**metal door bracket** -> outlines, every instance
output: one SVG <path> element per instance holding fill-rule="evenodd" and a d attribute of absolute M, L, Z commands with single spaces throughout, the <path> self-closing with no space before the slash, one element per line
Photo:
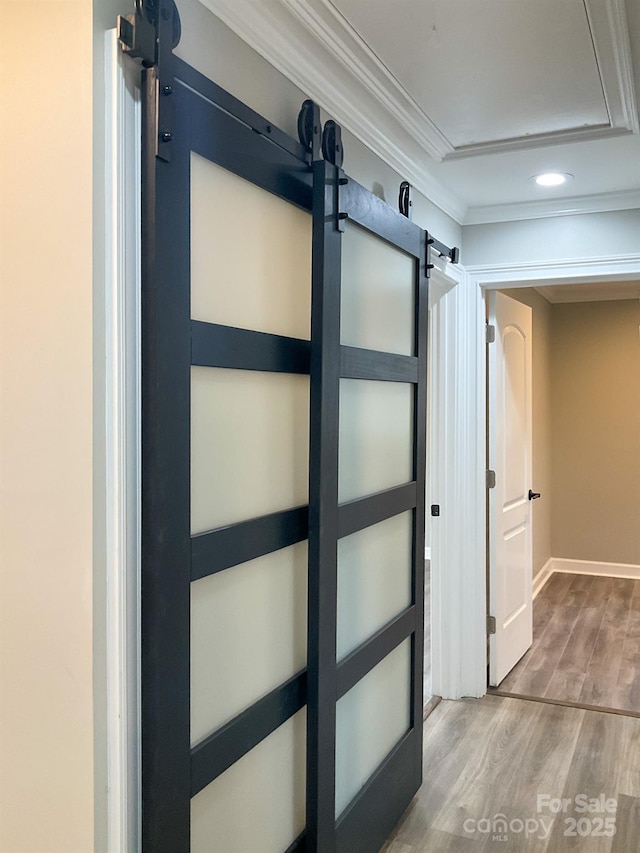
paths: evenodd
<path fill-rule="evenodd" d="M 179 14 L 174 0 L 134 0 L 135 11 L 127 16 L 117 16 L 117 34 L 124 53 L 132 58 L 140 59 L 144 67 L 149 67 L 158 63 L 158 42 L 160 21 L 171 23 L 171 49 L 175 48 L 179 43 L 181 35 L 181 23 Z"/>
<path fill-rule="evenodd" d="M 440 241 L 430 236 L 430 244 L 437 253 L 440 258 L 445 258 L 453 264 L 458 264 L 459 260 L 459 251 L 458 247 L 448 247 Z"/>
<path fill-rule="evenodd" d="M 431 269 L 433 269 L 434 265 L 431 261 L 431 253 L 432 247 L 435 243 L 435 239 L 427 232 L 425 232 L 426 237 L 425 244 L 425 275 L 428 279 L 431 274 Z"/>
<path fill-rule="evenodd" d="M 135 13 L 124 16 L 117 16 L 117 35 L 124 53 L 134 59 L 140 59 L 144 67 L 150 67 L 156 63 L 156 42 L 157 36 L 156 27 L 148 15 L 143 13 L 142 4 L 137 1 Z"/>
<path fill-rule="evenodd" d="M 117 34 L 124 53 L 131 58 L 140 59 L 143 68 L 156 68 L 156 86 L 155 95 L 156 129 L 156 156 L 170 162 L 172 143 L 174 137 L 172 99 L 173 88 L 172 53 L 180 41 L 181 33 L 180 17 L 174 0 L 135 0 L 135 10 L 132 14 L 117 17 Z"/>
<path fill-rule="evenodd" d="M 496 617 L 489 615 L 487 618 L 487 635 L 496 635 Z"/>
<path fill-rule="evenodd" d="M 345 231 L 345 225 L 349 213 L 340 212 L 340 187 L 348 185 L 348 180 L 341 172 L 344 159 L 344 151 L 341 136 L 341 126 L 331 119 L 325 123 L 322 133 L 321 149 L 324 160 L 336 167 L 335 189 L 336 195 L 336 203 L 335 208 L 337 212 L 335 225 L 337 230 L 342 233 Z"/>
<path fill-rule="evenodd" d="M 455 247 L 450 248 L 435 238 L 431 235 L 427 235 L 427 240 L 426 275 L 430 275 L 429 271 L 435 267 L 431 262 L 431 250 L 437 252 L 438 257 L 446 259 L 453 264 L 459 263 L 459 249 Z"/>
<path fill-rule="evenodd" d="M 496 484 L 496 475 L 495 471 L 491 469 L 486 469 L 486 488 L 491 489 L 495 488 Z"/>
<path fill-rule="evenodd" d="M 486 323 L 486 344 L 494 343 L 496 339 L 496 330 L 495 325 L 490 324 Z"/>

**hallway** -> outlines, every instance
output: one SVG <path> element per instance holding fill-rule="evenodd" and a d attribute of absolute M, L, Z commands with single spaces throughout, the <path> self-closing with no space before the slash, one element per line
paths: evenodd
<path fill-rule="evenodd" d="M 424 723 L 424 784 L 384 849 L 382 853 L 462 853 L 487 850 L 544 853 L 578 850 L 590 853 L 635 853 L 639 850 L 638 825 L 640 818 L 640 718 L 489 695 L 480 700 L 442 701 Z M 494 817 L 506 819 L 507 830 L 498 822 L 494 825 Z"/>
<path fill-rule="evenodd" d="M 498 692 L 611 708 L 640 714 L 640 580 L 562 573 L 553 574 L 533 602 L 533 646 L 498 687 Z"/>

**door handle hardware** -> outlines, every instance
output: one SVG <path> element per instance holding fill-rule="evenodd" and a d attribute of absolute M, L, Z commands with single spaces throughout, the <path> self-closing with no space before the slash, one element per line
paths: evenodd
<path fill-rule="evenodd" d="M 529 501 L 531 501 L 537 499 L 541 497 L 541 493 L 534 492 L 530 489 L 528 493 L 528 497 Z"/>

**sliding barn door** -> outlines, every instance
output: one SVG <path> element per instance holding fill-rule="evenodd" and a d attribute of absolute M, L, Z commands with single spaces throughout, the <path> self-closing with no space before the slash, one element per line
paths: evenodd
<path fill-rule="evenodd" d="M 143 298 L 143 481 L 142 680 L 143 846 L 148 853 L 285 851 L 305 829 L 308 466 L 309 452 L 309 354 L 312 250 L 311 175 L 300 144 L 283 136 L 274 140 L 253 131 L 260 120 L 188 66 L 176 61 L 172 92 L 173 130 L 169 160 L 155 156 L 155 139 L 148 140 L 146 268 Z M 148 72 L 148 102 L 154 100 L 155 74 Z"/>
<path fill-rule="evenodd" d="M 161 23 L 157 64 L 144 71 L 142 366 L 142 848 L 145 853 L 359 853 L 377 852 L 421 783 L 424 511 L 428 234 L 343 174 L 327 145 L 321 158 L 316 124 L 312 140 L 295 141 L 162 47 Z"/>
<path fill-rule="evenodd" d="M 308 790 L 314 801 L 309 813 L 319 851 L 378 851 L 421 783 L 422 708 L 427 288 L 425 262 L 428 239 L 423 231 L 326 161 L 314 163 L 314 251 L 311 365 L 311 435 L 309 569 L 309 770 L 313 773 Z"/>

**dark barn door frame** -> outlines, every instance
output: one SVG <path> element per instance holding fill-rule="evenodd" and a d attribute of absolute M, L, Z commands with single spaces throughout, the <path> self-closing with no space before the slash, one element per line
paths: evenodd
<path fill-rule="evenodd" d="M 307 100 L 300 113 L 298 142 L 172 54 L 180 35 L 179 18 L 173 0 L 137 1 L 135 14 L 119 19 L 119 36 L 126 52 L 143 63 L 142 218 L 142 550 L 141 611 L 142 848 L 145 853 L 187 853 L 190 848 L 190 799 L 303 707 L 307 708 L 307 826 L 288 850 L 315 853 L 370 853 L 379 849 L 422 782 L 422 687 L 428 289 L 431 249 L 457 262 L 457 249 L 449 249 L 343 173 L 340 127 L 329 121 L 322 130 L 318 108 Z M 309 341 L 190 320 L 190 153 L 195 152 L 313 214 L 312 327 Z M 190 532 L 190 371 L 192 365 L 310 375 L 311 408 L 309 504 L 194 536 Z M 309 539 L 308 666 L 195 747 L 190 747 L 190 582 L 304 540 Z M 338 421 L 341 378 L 410 383 L 413 388 L 413 481 L 343 505 L 338 504 Z M 339 539 L 407 510 L 413 513 L 412 605 L 340 662 L 336 661 L 337 545 Z M 346 219 L 414 258 L 415 352 L 409 357 L 340 344 L 341 241 Z M 339 819 L 335 820 L 335 764 L 336 702 L 406 639 L 412 646 L 410 727 Z M 406 184 L 400 193 L 403 212 L 408 215 L 410 204 Z"/>

